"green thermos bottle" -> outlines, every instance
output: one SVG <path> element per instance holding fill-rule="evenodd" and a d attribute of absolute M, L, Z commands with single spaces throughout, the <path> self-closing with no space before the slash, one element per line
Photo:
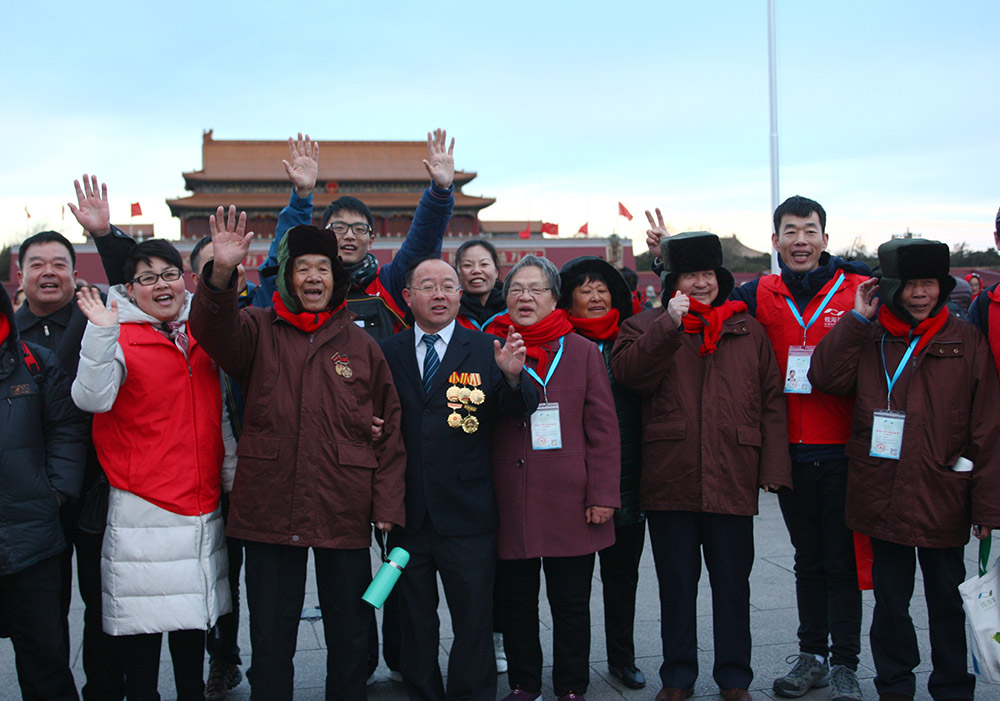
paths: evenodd
<path fill-rule="evenodd" d="M 410 558 L 409 552 L 399 547 L 394 547 L 379 569 L 363 596 L 362 599 L 377 609 L 381 608 L 402 573 Z"/>

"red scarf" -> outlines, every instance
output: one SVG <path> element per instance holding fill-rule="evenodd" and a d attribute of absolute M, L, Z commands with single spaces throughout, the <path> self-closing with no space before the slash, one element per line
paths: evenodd
<path fill-rule="evenodd" d="M 0 345 L 7 339 L 10 331 L 10 326 L 8 318 L 0 312 Z"/>
<path fill-rule="evenodd" d="M 693 298 L 690 298 L 690 311 L 682 317 L 685 333 L 694 334 L 705 331 L 704 341 L 699 351 L 699 356 L 706 356 L 714 353 L 722 333 L 723 322 L 737 313 L 748 311 L 746 303 L 728 300 L 721 305 L 716 307 L 705 304 Z"/>
<path fill-rule="evenodd" d="M 886 305 L 882 304 L 878 311 L 878 321 L 893 336 L 910 338 L 919 334 L 920 338 L 915 348 L 915 355 L 919 353 L 945 324 L 949 316 L 949 311 L 945 305 L 938 313 L 925 319 L 915 326 L 912 326 L 895 315 Z"/>
<path fill-rule="evenodd" d="M 556 309 L 547 316 L 534 324 L 527 326 L 520 326 L 511 320 L 509 313 L 505 313 L 495 318 L 488 328 L 488 332 L 506 340 L 510 326 L 521 335 L 525 343 L 527 357 L 536 360 L 535 371 L 540 377 L 544 377 L 554 354 L 548 345 L 563 336 L 573 332 L 575 327 L 570 323 L 568 312 L 564 309 Z"/>
<path fill-rule="evenodd" d="M 568 319 L 577 332 L 589 339 L 596 342 L 603 341 L 613 341 L 618 335 L 620 328 L 619 324 L 620 314 L 619 309 L 614 308 L 601 317 L 583 318 L 568 315 Z"/>
<path fill-rule="evenodd" d="M 279 292 L 275 291 L 272 297 L 273 306 L 278 316 L 304 332 L 312 334 L 326 324 L 331 317 L 347 305 L 345 301 L 335 309 L 316 312 L 305 311 L 297 314 L 290 311 L 280 296 Z"/>

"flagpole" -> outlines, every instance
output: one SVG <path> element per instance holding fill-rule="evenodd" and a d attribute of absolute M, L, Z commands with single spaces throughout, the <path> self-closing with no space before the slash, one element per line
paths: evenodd
<path fill-rule="evenodd" d="M 770 162 L 771 212 L 775 211 L 779 204 L 779 171 L 778 148 L 777 99 L 775 16 L 774 0 L 768 0 L 768 39 L 769 73 L 770 136 Z M 779 270 L 777 251 L 771 246 L 771 272 L 777 274 Z"/>

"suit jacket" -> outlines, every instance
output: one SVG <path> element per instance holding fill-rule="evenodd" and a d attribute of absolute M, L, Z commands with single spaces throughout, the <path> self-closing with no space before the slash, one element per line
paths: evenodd
<path fill-rule="evenodd" d="M 426 517 L 435 529 L 440 535 L 474 535 L 497 528 L 497 516 L 491 459 L 491 439 L 494 420 L 498 412 L 517 418 L 530 415 L 537 407 L 538 397 L 533 384 L 524 372 L 519 388 L 509 387 L 494 359 L 493 337 L 457 325 L 432 382 L 431 390 L 426 394 L 416 360 L 414 328 L 381 340 L 380 345 L 390 367 L 403 409 L 401 427 L 407 454 L 406 487 L 406 529 L 415 532 L 421 528 Z M 453 372 L 480 374 L 485 400 L 473 414 L 480 423 L 473 434 L 448 425 L 447 418 L 455 410 L 447 405 L 446 391 L 452 384 L 449 379 Z M 458 410 L 462 418 L 471 412 Z"/>

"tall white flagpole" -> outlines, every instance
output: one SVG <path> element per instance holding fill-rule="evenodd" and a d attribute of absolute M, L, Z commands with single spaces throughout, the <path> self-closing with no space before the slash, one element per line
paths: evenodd
<path fill-rule="evenodd" d="M 777 89 L 775 35 L 775 17 L 774 0 L 768 0 L 769 81 L 770 119 L 770 165 L 771 187 L 771 213 L 779 206 L 779 171 L 778 148 L 777 99 Z M 778 257 L 777 252 L 772 245 L 771 252 L 771 271 L 775 274 L 779 272 Z M 772 226 L 769 219 L 769 228 Z"/>

